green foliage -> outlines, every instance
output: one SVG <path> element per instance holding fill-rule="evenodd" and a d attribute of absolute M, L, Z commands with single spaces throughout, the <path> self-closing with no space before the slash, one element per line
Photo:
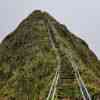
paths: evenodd
<path fill-rule="evenodd" d="M 46 98 L 52 82 L 53 77 L 54 77 L 57 65 L 57 63 L 55 51 L 52 47 L 50 39 L 48 34 L 47 19 L 49 19 L 53 26 L 57 31 L 57 33 L 56 33 L 52 31 L 50 32 L 55 33 L 54 39 L 56 40 L 55 44 L 57 48 L 59 51 L 61 58 L 61 77 L 64 77 L 64 79 L 61 78 L 59 83 L 57 87 L 57 95 L 60 95 L 64 97 L 69 96 L 76 97 L 80 97 L 81 95 L 77 82 L 76 83 L 74 72 L 71 64 L 72 64 L 73 61 L 75 65 L 77 65 L 83 80 L 88 88 L 90 93 L 93 95 L 96 93 L 100 93 L 100 72 L 99 74 L 100 66 L 100 62 L 95 55 L 89 48 L 87 44 L 85 42 L 74 35 L 63 25 L 59 24 L 55 19 L 45 12 L 38 11 L 34 11 L 29 17 L 22 21 L 22 22 L 15 31 L 10 34 L 4 39 L 0 45 L 0 97 L 5 96 L 10 100 L 37 100 L 41 98 L 44 100 Z M 58 100 L 57 96 L 55 99 Z"/>

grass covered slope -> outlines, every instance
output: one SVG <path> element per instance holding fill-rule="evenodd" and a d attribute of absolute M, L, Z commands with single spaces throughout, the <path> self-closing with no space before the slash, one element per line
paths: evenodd
<path fill-rule="evenodd" d="M 81 95 L 78 84 L 73 71 L 72 64 L 73 64 L 78 67 L 80 73 L 82 78 L 84 81 L 91 95 L 100 94 L 100 62 L 95 55 L 89 48 L 87 44 L 82 40 L 74 35 L 63 25 L 59 23 L 47 13 L 39 11 L 35 11 L 24 20 L 22 22 L 15 31 L 11 33 L 4 39 L 0 45 L 0 97 L 4 100 L 36 100 L 40 99 L 45 100 L 47 96 L 54 76 L 56 71 L 57 65 L 57 63 L 55 51 L 52 47 L 52 46 L 51 42 L 49 38 L 48 29 L 49 29 L 57 49 L 58 49 L 60 56 L 61 60 L 61 64 L 60 77 L 57 87 L 57 93 L 58 99 L 64 97 L 71 97 L 74 99 L 73 100 L 77 97 L 79 98 Z"/>

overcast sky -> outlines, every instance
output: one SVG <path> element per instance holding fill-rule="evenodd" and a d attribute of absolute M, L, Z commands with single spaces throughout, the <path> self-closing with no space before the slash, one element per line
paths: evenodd
<path fill-rule="evenodd" d="M 37 9 L 41 9 L 48 12 L 49 13 L 53 16 L 60 22 L 67 25 L 66 26 L 70 29 L 70 31 L 74 33 L 83 39 L 89 44 L 90 48 L 94 51 L 96 55 L 100 58 L 100 21 L 100 0 L 0 0 L 0 41 L 9 33 L 13 31 L 18 25 L 22 20 L 23 19 L 29 15 L 33 10 Z"/>

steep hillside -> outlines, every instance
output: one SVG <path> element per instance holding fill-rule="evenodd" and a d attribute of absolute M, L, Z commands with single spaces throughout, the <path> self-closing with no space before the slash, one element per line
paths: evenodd
<path fill-rule="evenodd" d="M 60 58 L 60 68 L 59 75 L 60 75 L 57 86 L 56 96 L 56 100 L 60 100 L 63 98 L 70 98 L 67 100 L 76 100 L 76 98 L 79 100 L 82 98 L 82 93 L 81 93 L 79 85 L 75 76 L 75 71 L 73 67 L 79 71 L 80 75 L 86 86 L 92 98 L 95 98 L 100 96 L 100 62 L 92 51 L 90 50 L 88 45 L 81 39 L 77 37 L 68 30 L 65 25 L 63 25 L 56 21 L 55 19 L 45 12 L 43 12 L 36 10 L 25 19 L 21 22 L 17 29 L 11 33 L 4 39 L 0 45 L 0 96 L 1 100 L 45 100 L 48 95 L 53 79 L 55 75 L 58 64 L 57 55 L 58 54 Z M 54 44 L 55 48 L 53 46 Z"/>

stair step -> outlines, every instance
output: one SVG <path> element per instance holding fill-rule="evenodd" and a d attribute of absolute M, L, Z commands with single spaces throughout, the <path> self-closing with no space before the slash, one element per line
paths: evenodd
<path fill-rule="evenodd" d="M 72 83 L 74 81 L 71 79 L 60 79 L 58 83 L 60 84 L 61 82 L 61 84 L 66 83 Z"/>
<path fill-rule="evenodd" d="M 69 75 L 75 75 L 72 73 L 60 73 L 60 75 L 66 75 L 64 74 Z"/>
<path fill-rule="evenodd" d="M 75 79 L 75 76 L 60 76 L 61 79 Z"/>

